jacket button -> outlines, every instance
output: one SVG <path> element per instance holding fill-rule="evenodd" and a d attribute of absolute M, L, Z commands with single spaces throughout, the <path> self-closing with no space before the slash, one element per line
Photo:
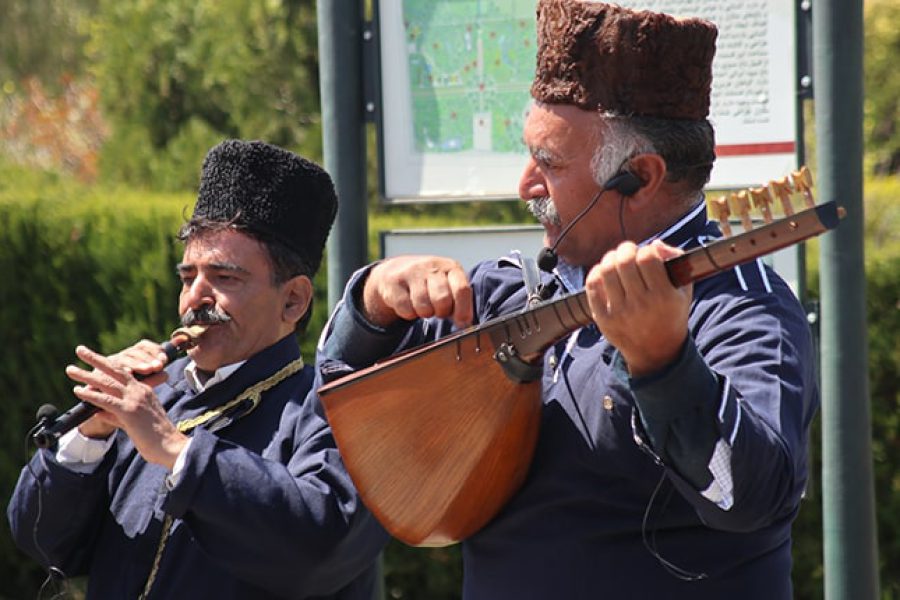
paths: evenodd
<path fill-rule="evenodd" d="M 605 395 L 602 400 L 603 408 L 608 411 L 612 410 L 614 405 L 613 398 L 609 395 Z"/>

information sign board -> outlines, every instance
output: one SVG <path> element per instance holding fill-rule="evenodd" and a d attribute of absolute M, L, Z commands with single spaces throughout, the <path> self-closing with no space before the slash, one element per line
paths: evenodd
<path fill-rule="evenodd" d="M 536 0 L 381 0 L 377 3 L 380 46 L 381 121 L 379 125 L 383 195 L 387 201 L 429 201 L 502 198 L 515 198 L 518 179 L 527 157 L 521 138 L 522 126 L 531 102 L 529 92 L 534 70 L 536 50 L 535 19 Z M 717 189 L 749 187 L 784 175 L 796 166 L 795 3 L 782 0 L 623 0 L 618 3 L 627 7 L 708 18 L 719 27 L 710 117 L 717 134 L 717 160 L 709 187 Z"/>

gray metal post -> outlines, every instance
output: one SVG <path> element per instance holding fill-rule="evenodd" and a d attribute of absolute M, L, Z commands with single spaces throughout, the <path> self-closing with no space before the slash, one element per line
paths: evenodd
<path fill-rule="evenodd" d="M 334 227 L 328 241 L 328 296 L 329 308 L 333 308 L 340 299 L 344 285 L 354 271 L 368 262 L 365 116 L 363 109 L 363 38 L 364 16 L 363 0 L 317 0 L 317 9 L 320 91 L 323 139 L 324 165 L 334 179 L 339 202 L 339 208 Z M 372 600 L 382 600 L 384 596 L 382 558 L 378 557 L 378 582 Z"/>
<path fill-rule="evenodd" d="M 879 595 L 876 527 L 875 523 L 865 303 L 865 279 L 863 255 L 862 149 L 863 85 L 863 0 L 818 0 L 813 6 L 813 55 L 819 194 L 821 201 L 836 200 L 847 209 L 847 215 L 836 231 L 822 236 L 820 261 L 822 308 L 821 331 L 822 356 L 823 512 L 825 598 L 831 599 L 875 599 Z"/>
<path fill-rule="evenodd" d="M 366 153 L 365 122 L 363 108 L 362 36 L 363 22 L 363 0 L 318 0 L 317 15 L 321 105 L 324 157 L 324 165 L 334 179 L 339 200 L 338 215 L 327 245 L 328 307 L 333 307 L 340 298 L 345 283 L 353 272 L 368 261 L 367 248 Z"/>

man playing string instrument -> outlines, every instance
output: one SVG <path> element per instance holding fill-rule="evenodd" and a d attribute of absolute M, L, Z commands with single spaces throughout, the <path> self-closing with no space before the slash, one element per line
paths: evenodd
<path fill-rule="evenodd" d="M 199 324 L 208 327 L 186 357 L 167 366 L 159 345 L 145 340 L 110 358 L 79 346 L 76 354 L 94 370 L 70 366 L 66 373 L 79 384 L 74 394 L 102 411 L 61 438 L 58 448 L 39 451 L 23 471 L 7 512 L 17 544 L 59 576 L 88 575 L 87 598 L 333 598 L 370 600 L 376 587 L 374 561 L 385 535 L 360 502 L 340 460 L 329 429 L 314 396 L 306 397 L 314 382 L 314 369 L 303 364 L 295 332 L 308 321 L 313 294 L 311 279 L 317 271 L 337 206 L 332 180 L 322 168 L 290 152 L 265 143 L 230 140 L 213 147 L 204 161 L 198 199 L 192 217 L 178 236 L 185 242 L 184 256 L 177 268 L 182 284 L 179 307 L 185 325 Z"/>
<path fill-rule="evenodd" d="M 528 261 L 514 256 L 485 261 L 467 273 L 453 260 L 437 257 L 397 257 L 368 266 L 353 277 L 322 341 L 319 360 L 322 373 L 340 374 L 366 367 L 380 358 L 441 337 L 458 328 L 520 311 L 529 303 L 585 289 L 593 322 L 553 345 L 543 356 L 541 428 L 534 456 L 523 485 L 492 521 L 463 542 L 465 599 L 586 598 L 790 599 L 791 529 L 807 479 L 807 434 L 818 403 L 811 338 L 802 308 L 785 282 L 758 260 L 681 288 L 672 285 L 663 262 L 722 234 L 707 218 L 702 190 L 715 160 L 713 131 L 708 118 L 716 28 L 706 21 L 573 0 L 541 0 L 538 5 L 538 63 L 523 137 L 530 153 L 518 190 L 546 231 L 539 286 L 528 289 Z M 420 402 L 432 400 L 425 388 Z"/>

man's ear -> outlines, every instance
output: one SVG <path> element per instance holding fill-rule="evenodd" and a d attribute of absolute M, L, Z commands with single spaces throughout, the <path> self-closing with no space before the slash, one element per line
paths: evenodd
<path fill-rule="evenodd" d="M 282 319 L 286 322 L 295 325 L 300 321 L 309 308 L 313 295 L 313 286 L 310 278 L 304 275 L 299 275 L 292 278 L 283 284 L 283 300 Z"/>
<path fill-rule="evenodd" d="M 665 181 L 666 171 L 666 164 L 664 159 L 658 154 L 647 153 L 634 156 L 628 162 L 627 169 L 641 180 L 642 186 L 627 200 L 632 208 L 638 208 L 640 204 L 651 202 L 655 199 Z"/>

